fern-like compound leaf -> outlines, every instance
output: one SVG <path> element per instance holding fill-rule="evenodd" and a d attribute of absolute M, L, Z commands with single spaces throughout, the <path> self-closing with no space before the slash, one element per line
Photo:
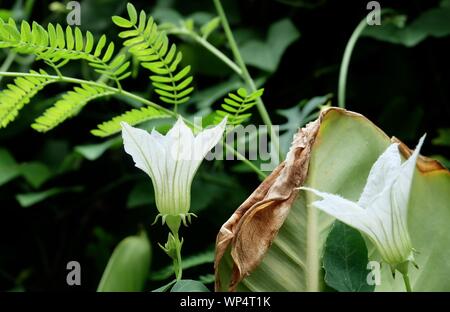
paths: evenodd
<path fill-rule="evenodd" d="M 236 93 L 229 93 L 227 98 L 224 99 L 224 103 L 221 106 L 222 110 L 217 110 L 215 116 L 215 123 L 219 123 L 226 116 L 228 120 L 228 124 L 235 126 L 241 124 L 251 117 L 252 114 L 248 112 L 252 107 L 256 105 L 256 100 L 263 95 L 264 89 L 260 89 L 250 94 L 247 93 L 246 89 L 242 88 L 239 88 Z"/>
<path fill-rule="evenodd" d="M 143 67 L 148 69 L 154 74 L 150 78 L 157 94 L 162 102 L 177 105 L 187 102 L 193 90 L 192 84 L 192 76 L 188 75 L 190 71 L 190 66 L 179 69 L 179 66 L 182 59 L 182 53 L 178 51 L 175 44 L 170 44 L 167 35 L 163 32 L 158 30 L 158 27 L 152 17 L 147 18 L 146 12 L 141 11 L 138 18 L 136 10 L 133 5 L 129 3 L 127 7 L 129 20 L 119 16 L 114 16 L 112 20 L 119 27 L 127 29 L 119 33 L 119 37 L 126 39 L 123 43 L 140 63 Z"/>
<path fill-rule="evenodd" d="M 8 84 L 6 88 L 0 92 L 0 128 L 5 127 L 16 118 L 20 110 L 28 103 L 29 103 L 32 97 L 47 85 L 57 80 L 55 79 L 44 77 L 35 77 L 25 76 L 23 77 L 19 77 L 15 79 L 13 84 Z M 30 71 L 31 74 L 42 75 L 48 75 L 44 70 L 40 70 L 40 72 Z"/>
<path fill-rule="evenodd" d="M 41 116 L 36 119 L 34 124 L 31 127 L 40 132 L 47 132 L 66 120 L 78 114 L 79 111 L 89 102 L 100 97 L 104 97 L 115 93 L 114 92 L 104 88 L 96 86 L 92 86 L 87 84 L 82 84 L 81 87 L 76 87 L 71 91 L 64 94 L 61 99 L 57 101 L 54 105 L 45 111 Z"/>
<path fill-rule="evenodd" d="M 149 106 L 138 109 L 133 109 L 121 115 L 115 117 L 111 120 L 103 123 L 97 126 L 97 129 L 92 130 L 91 133 L 96 136 L 103 137 L 109 136 L 117 133 L 121 131 L 121 127 L 120 122 L 124 121 L 131 125 L 135 125 L 149 120 L 155 119 L 170 118 L 171 116 L 155 108 Z"/>
<path fill-rule="evenodd" d="M 88 31 L 83 35 L 82 31 L 77 27 L 67 26 L 65 29 L 59 24 L 54 25 L 50 22 L 46 29 L 34 21 L 31 26 L 27 21 L 22 21 L 19 28 L 13 19 L 9 19 L 7 23 L 0 19 L 0 48 L 10 48 L 19 53 L 36 55 L 37 59 L 41 59 L 53 67 L 59 68 L 73 60 L 83 59 L 100 74 L 105 75 L 109 78 L 118 81 L 125 78 L 130 74 L 127 70 L 130 64 L 124 55 L 120 55 L 116 58 L 113 58 L 114 50 L 114 46 L 113 42 L 108 43 L 105 35 L 101 36 L 96 45 L 93 35 Z"/>

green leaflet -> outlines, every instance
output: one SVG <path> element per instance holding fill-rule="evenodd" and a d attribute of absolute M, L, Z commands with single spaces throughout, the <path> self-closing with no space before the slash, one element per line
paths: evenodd
<path fill-rule="evenodd" d="M 256 105 L 256 100 L 263 95 L 264 89 L 260 89 L 250 94 L 248 94 L 245 88 L 240 88 L 234 93 L 229 93 L 228 96 L 224 99 L 224 103 L 221 106 L 222 110 L 217 110 L 215 113 L 215 123 L 219 123 L 224 117 L 228 117 L 227 124 L 235 126 L 241 124 L 251 117 L 252 114 L 248 112 L 252 107 Z"/>
<path fill-rule="evenodd" d="M 58 75 L 50 77 L 45 71 L 31 72 L 34 76 L 19 77 L 0 93 L 0 127 L 5 127 L 16 118 L 24 105 L 47 84 L 60 80 L 61 73 L 58 69 L 73 60 L 85 60 L 94 71 L 101 75 L 96 84 L 82 83 L 71 91 L 66 92 L 54 106 L 46 110 L 42 116 L 38 117 L 31 127 L 40 132 L 47 132 L 78 113 L 87 103 L 98 98 L 119 93 L 122 89 L 120 81 L 131 75 L 129 70 L 130 63 L 123 51 L 114 56 L 114 42 L 108 42 L 106 36 L 102 35 L 97 42 L 88 30 L 85 34 L 77 27 L 56 25 L 49 23 L 46 29 L 34 21 L 31 25 L 24 20 L 18 27 L 13 19 L 9 19 L 7 23 L 0 19 L 0 48 L 9 48 L 21 54 L 33 54 L 53 68 Z M 143 11 L 138 15 L 133 5 L 128 4 L 127 8 L 129 20 L 114 16 L 113 21 L 121 27 L 131 28 L 120 33 L 120 38 L 127 38 L 124 44 L 136 60 L 155 74 L 150 77 L 156 92 L 163 102 L 176 105 L 187 102 L 193 89 L 191 85 L 193 78 L 189 76 L 190 66 L 179 68 L 182 56 L 174 44 L 170 45 L 166 35 L 158 30 L 152 18 Z M 104 137 L 120 131 L 119 121 L 125 121 L 133 125 L 152 119 L 169 117 L 168 115 L 151 108 L 134 109 L 98 126 L 92 133 L 95 135 Z M 110 79 L 116 83 L 117 88 L 98 86 L 102 82 L 107 83 Z"/>
<path fill-rule="evenodd" d="M 121 127 L 120 122 L 127 122 L 128 124 L 133 126 L 150 120 L 155 119 L 170 118 L 171 116 L 161 111 L 149 106 L 138 109 L 133 109 L 120 115 L 115 117 L 111 120 L 103 123 L 97 126 L 97 129 L 92 130 L 91 133 L 96 136 L 103 137 L 109 136 L 117 133 L 121 131 Z"/>
<path fill-rule="evenodd" d="M 0 128 L 5 127 L 16 118 L 23 107 L 30 102 L 31 98 L 34 96 L 47 85 L 56 81 L 56 79 L 43 77 L 19 77 L 14 80 L 14 84 L 8 84 L 6 88 L 0 92 Z M 30 71 L 31 74 L 37 74 L 48 75 L 43 69 L 38 72 L 34 71 Z"/>
<path fill-rule="evenodd" d="M 114 46 L 112 42 L 106 45 L 106 38 L 103 34 L 95 47 L 93 35 L 88 31 L 84 36 L 79 28 L 67 26 L 65 30 L 59 25 L 48 24 L 47 30 L 35 22 L 31 26 L 26 21 L 22 22 L 19 29 L 14 21 L 11 19 L 6 23 L 0 20 L 0 47 L 12 49 L 19 53 L 28 54 L 34 54 L 54 68 L 61 67 L 71 60 L 84 59 L 98 73 L 109 79 L 115 80 L 119 87 L 119 81 L 131 75 L 127 70 L 130 64 L 126 59 L 125 55 L 120 54 L 113 59 Z M 44 77 L 28 77 L 17 77 L 0 95 L 0 126 L 5 127 L 16 118 L 23 106 L 29 102 L 31 98 L 45 86 L 50 83 L 57 81 L 57 77 L 52 78 Z M 63 95 L 63 99 L 59 101 L 41 117 L 37 119 L 33 127 L 37 130 L 43 132 L 50 130 L 66 119 L 76 114 L 87 102 L 100 96 L 113 94 L 98 87 L 91 87 L 83 84 L 81 89 L 77 87 Z M 49 75 L 41 69 L 39 73 L 31 70 L 30 74 L 41 75 Z"/>
<path fill-rule="evenodd" d="M 217 29 L 220 25 L 220 17 L 215 17 L 203 25 L 200 30 L 201 33 L 203 38 L 206 39 L 207 39 L 209 35 Z"/>
<path fill-rule="evenodd" d="M 78 114 L 81 109 L 89 102 L 97 98 L 108 96 L 113 94 L 114 92 L 100 87 L 84 84 L 80 87 L 76 87 L 71 91 L 64 94 L 61 100 L 57 101 L 53 106 L 45 111 L 42 116 L 38 117 L 31 127 L 40 132 L 47 132 L 66 120 Z"/>
<path fill-rule="evenodd" d="M 18 28 L 14 19 L 9 19 L 7 23 L 0 19 L 0 48 L 9 48 L 21 54 L 33 54 L 50 66 L 60 75 L 59 68 L 74 60 L 85 60 L 93 70 L 101 75 L 103 81 L 110 79 L 116 82 L 117 86 L 121 88 L 119 81 L 126 78 L 131 74 L 128 70 L 130 64 L 124 54 L 120 53 L 114 58 L 114 43 L 108 43 L 105 35 L 101 36 L 96 45 L 93 35 L 88 30 L 84 35 L 79 28 L 68 26 L 64 29 L 61 25 L 48 23 L 47 30 L 34 21 L 31 25 L 23 20 Z M 23 106 L 28 103 L 33 96 L 48 84 L 58 81 L 58 77 L 49 77 L 45 71 L 41 70 L 39 72 L 29 71 L 37 77 L 28 76 L 15 78 L 14 84 L 9 84 L 7 88 L 0 93 L 0 127 L 5 127 L 16 118 Z M 33 127 L 37 130 L 43 132 L 50 130 L 69 117 L 74 115 L 90 100 L 103 95 L 113 94 L 98 87 L 90 87 L 82 84 L 81 88 L 75 87 L 74 91 L 70 91 L 63 95 L 63 99 L 59 101 L 41 117 L 37 120 Z"/>
<path fill-rule="evenodd" d="M 0 19 L 0 48 L 10 48 L 19 53 L 36 55 L 38 59 L 42 59 L 48 64 L 57 68 L 64 66 L 69 61 L 81 59 L 88 61 L 89 65 L 96 71 L 107 76 L 116 81 L 123 79 L 130 74 L 126 71 L 129 65 L 124 56 L 118 59 L 111 60 L 114 52 L 114 45 L 111 41 L 107 46 L 105 35 L 101 36 L 96 46 L 92 33 L 88 31 L 84 34 L 78 27 L 67 26 L 65 29 L 59 24 L 54 25 L 50 22 L 46 29 L 34 21 L 31 26 L 27 21 L 22 21 L 19 28 L 14 20 L 9 19 L 7 23 Z"/>
<path fill-rule="evenodd" d="M 143 67 L 154 73 L 150 78 L 157 94 L 159 95 L 160 100 L 166 103 L 176 105 L 183 104 L 189 100 L 189 96 L 193 89 L 191 86 L 192 76 L 188 76 L 190 70 L 190 66 L 186 66 L 180 69 L 179 68 L 182 58 L 182 53 L 178 51 L 175 44 L 169 44 L 167 36 L 164 32 L 158 30 L 158 27 L 152 17 L 147 18 L 146 12 L 141 11 L 138 19 L 136 10 L 132 4 L 128 3 L 127 7 L 129 20 L 115 15 L 112 19 L 117 26 L 127 29 L 119 33 L 119 37 L 126 39 L 122 45 L 129 48 L 129 52 L 138 60 Z"/>
<path fill-rule="evenodd" d="M 265 291 L 319 291 L 324 289 L 323 278 L 321 268 L 325 242 L 334 219 L 309 205 L 315 198 L 302 190 L 294 202 L 286 219 L 268 251 L 257 268 L 238 285 L 238 290 Z M 338 109 L 330 109 L 322 113 L 323 118 L 311 152 L 307 179 L 304 185 L 331 193 L 338 194 L 350 200 L 357 200 L 365 184 L 369 171 L 378 157 L 391 143 L 389 137 L 362 115 Z M 450 230 L 447 225 L 450 220 L 450 172 L 435 162 L 420 161 L 414 179 L 411 194 L 409 210 L 409 230 L 414 248 L 421 252 L 415 257 L 420 269 L 410 268 L 410 276 L 413 290 L 442 291 L 450 290 L 450 280 L 443 278 L 450 270 L 450 264 L 447 260 L 450 256 Z M 388 266 L 382 266 L 381 284 L 375 290 L 387 290 L 404 291 L 403 282 L 398 274 L 394 280 Z M 227 252 L 218 271 L 224 290 L 230 277 L 230 256 Z M 371 245 L 368 245 L 370 261 L 379 259 Z M 407 150 L 402 145 L 402 149 L 405 154 Z"/>
<path fill-rule="evenodd" d="M 138 236 L 130 236 L 122 240 L 115 249 L 107 265 L 97 289 L 98 292 L 109 292 L 120 291 L 135 292 L 144 290 L 145 282 L 147 278 L 151 260 L 151 246 L 146 234 L 142 231 Z"/>

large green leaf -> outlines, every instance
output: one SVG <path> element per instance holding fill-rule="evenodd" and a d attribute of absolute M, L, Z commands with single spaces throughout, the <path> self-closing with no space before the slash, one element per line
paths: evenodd
<path fill-rule="evenodd" d="M 368 272 L 367 268 L 368 260 L 368 251 L 364 240 L 361 234 L 355 229 L 339 221 L 335 221 L 326 241 L 323 258 L 323 265 L 325 272 L 325 283 L 337 291 L 350 292 L 354 292 L 373 291 L 375 287 L 367 283 L 367 278 Z"/>
<path fill-rule="evenodd" d="M 289 195 L 285 198 L 271 198 L 271 183 L 281 190 L 277 175 L 290 182 L 290 176 L 283 176 L 284 171 L 289 164 L 281 164 L 241 207 L 239 212 L 222 227 L 221 234 L 229 239 L 229 243 L 218 240 L 218 251 L 228 248 L 222 261 L 216 263 L 216 288 L 228 289 L 229 281 L 235 280 L 238 272 L 243 278 L 248 273 L 252 273 L 239 283 L 237 290 L 266 291 L 323 291 L 322 257 L 324 244 L 334 219 L 309 205 L 315 198 L 308 193 L 300 192 L 290 207 L 290 211 L 274 240 L 270 242 L 264 241 L 268 234 L 263 231 L 275 231 L 271 225 L 273 219 L 279 216 L 284 204 L 290 200 L 291 194 L 285 190 Z M 391 142 L 388 136 L 362 115 L 338 109 L 330 109 L 322 113 L 319 119 L 320 127 L 316 133 L 307 164 L 302 164 L 298 170 L 308 169 L 305 185 L 327 192 L 336 193 L 350 200 L 357 200 L 364 186 L 371 167 L 375 161 Z M 421 253 L 416 257 L 420 270 L 411 269 L 411 279 L 414 290 L 450 290 L 450 280 L 445 278 L 450 270 L 450 226 L 450 173 L 436 162 L 422 157 L 418 163 L 412 189 L 410 203 L 409 224 L 413 245 Z M 400 275 L 394 280 L 384 264 L 381 284 L 376 290 L 403 290 L 404 286 L 400 282 Z M 252 238 L 247 237 L 248 241 L 243 243 L 241 234 L 249 226 L 253 227 Z M 304 148 L 294 140 L 293 146 L 298 145 L 295 157 L 305 157 Z M 247 217 L 252 215 L 264 220 L 264 226 L 259 227 Z M 297 182 L 289 186 L 294 194 L 301 177 L 300 172 L 296 172 Z M 260 256 L 263 260 L 254 268 L 252 256 Z M 409 155 L 409 150 L 401 144 L 402 155 Z M 253 211 L 242 211 L 248 203 L 252 204 Z M 265 255 L 259 253 L 272 243 Z M 243 214 L 245 221 L 237 221 Z M 231 263 L 235 264 L 233 272 L 230 268 Z M 371 260 L 378 257 L 371 253 Z M 317 123 L 313 123 L 303 134 Z M 248 249 L 252 249 L 252 255 Z"/>
<path fill-rule="evenodd" d="M 151 245 L 144 231 L 140 235 L 128 237 L 121 241 L 114 251 L 107 265 L 100 282 L 97 291 L 100 292 L 114 292 L 121 291 L 132 292 L 143 291 L 148 275 L 151 259 Z"/>

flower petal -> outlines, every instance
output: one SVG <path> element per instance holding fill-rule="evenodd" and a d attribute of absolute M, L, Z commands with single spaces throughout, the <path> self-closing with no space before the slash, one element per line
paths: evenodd
<path fill-rule="evenodd" d="M 416 166 L 417 159 L 424 141 L 426 135 L 423 135 L 420 140 L 413 153 L 401 166 L 400 172 L 398 177 L 393 187 L 393 201 L 395 202 L 395 206 L 399 208 L 399 213 L 406 219 L 409 198 L 414 174 Z"/>
<path fill-rule="evenodd" d="M 366 184 L 358 202 L 358 205 L 366 209 L 371 206 L 371 204 L 382 192 L 385 187 L 390 187 L 398 175 L 401 165 L 401 159 L 398 148 L 398 144 L 394 143 L 389 146 L 377 160 L 371 168 Z"/>
<path fill-rule="evenodd" d="M 136 167 L 147 173 L 151 178 L 154 184 L 155 188 L 163 182 L 163 171 L 159 169 L 160 162 L 166 158 L 164 149 L 160 142 L 151 135 L 147 131 L 130 126 L 125 122 L 121 122 L 122 130 L 122 135 L 124 143 L 124 148 L 127 153 L 132 156 Z"/>
<path fill-rule="evenodd" d="M 166 137 L 171 137 L 175 139 L 182 138 L 186 138 L 190 140 L 194 140 L 194 135 L 192 131 L 185 123 L 182 117 L 179 117 L 173 127 L 167 132 Z"/>
<path fill-rule="evenodd" d="M 327 213 L 350 226 L 355 228 L 365 233 L 374 239 L 372 231 L 373 233 L 374 224 L 367 216 L 367 211 L 352 201 L 345 199 L 337 195 L 319 191 L 308 187 L 301 187 L 300 189 L 312 192 L 316 195 L 322 197 L 322 200 L 312 202 L 313 206 Z"/>
<path fill-rule="evenodd" d="M 212 128 L 204 130 L 198 134 L 195 138 L 195 148 L 196 158 L 203 159 L 206 155 L 220 140 L 224 132 L 227 121 L 226 116 L 218 125 Z"/>
<path fill-rule="evenodd" d="M 168 154 L 174 161 L 181 160 L 191 160 L 193 156 L 194 144 L 194 136 L 192 130 L 186 125 L 181 117 L 180 117 L 172 128 L 168 132 L 166 135 L 166 142 L 169 153 Z"/>

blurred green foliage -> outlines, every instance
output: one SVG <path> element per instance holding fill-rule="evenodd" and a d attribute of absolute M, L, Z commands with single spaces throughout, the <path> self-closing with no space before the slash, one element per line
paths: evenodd
<path fill-rule="evenodd" d="M 114 248 L 124 238 L 136 233 L 142 224 L 153 245 L 165 240 L 165 230 L 158 225 L 150 226 L 156 214 L 150 179 L 136 170 L 122 149 L 120 136 L 107 140 L 93 137 L 89 132 L 95 125 L 139 104 L 133 101 L 108 98 L 90 104 L 76 117 L 47 134 L 38 134 L 28 126 L 65 92 L 70 89 L 70 85 L 53 85 L 36 96 L 14 123 L 0 131 L 0 235 L 0 290 L 95 290 Z M 280 125 L 282 149 L 285 153 L 295 131 L 316 116 L 320 106 L 335 103 L 339 66 L 346 43 L 353 30 L 366 13 L 366 2 L 350 1 L 345 2 L 292 0 L 228 1 L 223 3 L 239 46 L 258 88 L 265 86 L 264 100 L 274 122 Z M 347 108 L 366 115 L 390 135 L 394 135 L 408 143 L 415 142 L 419 134 L 426 132 L 435 140 L 424 149 L 424 154 L 436 154 L 448 165 L 449 152 L 448 135 L 450 64 L 448 1 L 418 1 L 414 3 L 404 0 L 392 4 L 398 19 L 383 26 L 369 28 L 357 44 L 350 64 L 347 88 Z M 209 250 L 220 227 L 261 181 L 238 161 L 216 161 L 203 164 L 194 180 L 192 194 L 192 211 L 200 216 L 189 228 L 189 238 L 183 247 L 183 255 L 190 266 L 183 278 L 211 282 L 212 265 Z M 196 90 L 188 104 L 180 108 L 185 116 L 206 115 L 220 108 L 220 101 L 230 92 L 244 85 L 226 65 L 188 37 L 169 35 L 183 54 L 183 65 L 191 65 Z M 224 33 L 213 24 L 203 26 L 217 15 L 210 0 L 188 1 L 136 1 L 135 6 L 153 16 L 161 24 L 183 22 L 194 27 L 214 45 L 231 57 Z M 111 15 L 126 15 L 126 2 L 117 0 L 82 1 L 81 29 L 116 38 L 118 30 L 111 21 Z M 67 10 L 50 0 L 1 2 L 0 17 L 33 20 L 44 25 L 49 22 L 65 24 Z M 166 274 L 167 258 L 159 248 L 153 248 L 152 266 L 144 288 L 149 291 L 170 282 L 173 277 Z M 123 86 L 148 99 L 155 94 L 147 73 L 134 67 L 133 78 L 124 82 Z M 7 49 L 0 51 L 0 66 L 5 70 L 25 72 L 33 68 L 32 59 L 19 55 L 11 61 Z M 80 261 L 82 268 L 82 285 L 69 287 L 66 283 L 66 263 L 72 260 Z M 97 79 L 84 61 L 64 68 L 66 75 L 86 79 Z M 171 125 L 169 120 L 148 121 L 143 128 L 168 129 Z M 189 281 L 172 288 L 198 287 Z M 251 122 L 259 124 L 260 118 L 254 109 Z M 3 77 L 0 86 L 2 90 L 12 79 Z"/>

